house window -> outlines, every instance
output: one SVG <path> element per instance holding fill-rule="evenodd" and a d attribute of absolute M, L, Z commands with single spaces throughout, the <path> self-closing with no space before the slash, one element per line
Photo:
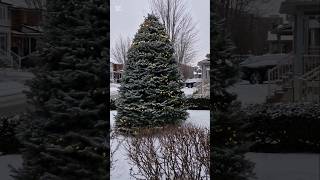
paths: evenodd
<path fill-rule="evenodd" d="M 319 47 L 320 45 L 320 28 L 311 28 L 313 29 L 309 29 L 309 47 L 313 48 L 314 47 Z"/>
<path fill-rule="evenodd" d="M 2 22 L 6 20 L 7 20 L 8 15 L 7 17 L 7 11 L 6 7 L 0 7 L 0 21 Z"/>
<path fill-rule="evenodd" d="M 309 19 L 308 37 L 308 45 L 310 50 L 316 50 L 320 49 L 320 16 L 311 16 Z"/>

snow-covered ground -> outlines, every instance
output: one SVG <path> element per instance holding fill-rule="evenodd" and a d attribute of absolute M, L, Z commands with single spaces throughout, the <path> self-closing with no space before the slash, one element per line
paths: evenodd
<path fill-rule="evenodd" d="M 24 112 L 27 106 L 26 103 L 26 99 L 25 95 L 22 91 L 28 89 L 24 84 L 26 80 L 30 79 L 34 76 L 29 72 L 26 72 L 9 69 L 0 69 L 0 116 L 6 116 L 15 115 L 13 114 Z"/>
<path fill-rule="evenodd" d="M 263 153 L 249 153 L 245 155 L 248 159 L 256 163 L 254 171 L 256 174 L 258 180 L 320 180 L 320 154 L 285 154 Z"/>
<path fill-rule="evenodd" d="M 0 156 L 0 180 L 13 180 L 13 179 L 10 175 L 11 173 L 11 169 L 10 171 L 9 165 L 10 165 L 15 168 L 20 168 L 22 164 L 22 159 L 21 155 L 7 155 L 3 156 Z"/>
<path fill-rule="evenodd" d="M 189 97 L 193 95 L 193 93 L 198 89 L 196 87 L 188 88 L 189 87 L 184 87 L 182 90 L 186 96 L 187 97 Z"/>
<path fill-rule="evenodd" d="M 118 92 L 120 85 L 121 84 L 111 83 L 110 83 L 110 98 L 112 99 L 116 98 L 117 94 L 118 96 Z M 189 97 L 198 89 L 196 87 L 190 88 L 186 87 L 185 86 L 182 90 L 188 98 Z"/>
<path fill-rule="evenodd" d="M 237 95 L 237 99 L 243 103 L 244 105 L 253 104 L 258 104 L 263 103 L 265 102 L 268 95 L 268 84 L 251 84 L 247 81 L 242 81 L 235 84 L 231 87 L 230 86 L 229 91 L 234 93 Z M 274 84 L 270 84 L 271 88 L 272 87 L 276 86 Z"/>
<path fill-rule="evenodd" d="M 301 153 L 299 154 L 261 153 L 247 153 L 246 156 L 248 159 L 256 163 L 254 171 L 256 174 L 258 180 L 320 180 L 320 154 L 305 154 Z M 132 179 L 129 174 L 130 166 L 127 156 L 126 151 L 123 146 L 120 146 L 114 157 L 116 161 L 113 169 L 111 169 L 111 180 L 128 180 Z M 0 156 L 0 180 L 13 180 L 10 176 L 10 169 L 8 166 L 10 163 L 13 167 L 17 168 L 21 167 L 22 161 L 20 155 L 6 155 L 4 156 Z M 188 110 L 189 116 L 187 123 L 192 123 L 192 124 L 209 128 L 210 122 L 210 112 L 206 110 Z M 110 111 L 110 115 L 111 125 L 114 126 L 114 116 L 116 115 L 116 111 Z M 111 146 L 113 147 L 117 145 L 117 141 L 111 141 Z"/>
<path fill-rule="evenodd" d="M 114 158 L 116 161 L 112 170 L 111 168 L 111 180 L 129 180 L 134 179 L 130 177 L 130 167 L 131 169 L 129 162 L 125 148 L 123 145 L 120 145 L 119 148 L 114 155 Z M 188 110 L 189 116 L 186 122 L 186 123 L 190 123 L 197 126 L 207 128 L 211 127 L 210 126 L 210 111 L 206 110 Z M 111 150 L 116 147 L 119 142 L 121 142 L 122 137 L 118 137 L 120 138 L 112 141 L 111 142 Z M 114 124 L 114 116 L 116 115 L 116 111 L 110 111 L 110 118 L 111 128 Z"/>
<path fill-rule="evenodd" d="M 110 98 L 113 99 L 118 95 L 118 91 L 120 86 L 120 84 L 112 83 L 110 83 Z"/>

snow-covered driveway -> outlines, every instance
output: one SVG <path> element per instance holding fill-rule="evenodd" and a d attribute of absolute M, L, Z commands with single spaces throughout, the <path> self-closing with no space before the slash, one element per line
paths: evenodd
<path fill-rule="evenodd" d="M 21 155 L 6 155 L 4 156 L 0 156 L 0 180 L 13 180 L 13 179 L 10 175 L 11 173 L 11 169 L 10 171 L 9 165 L 13 166 L 15 168 L 20 168 L 22 164 L 22 159 Z"/>
<path fill-rule="evenodd" d="M 234 93 L 237 95 L 237 99 L 246 105 L 251 104 L 258 104 L 266 102 L 266 100 L 268 93 L 268 84 L 251 84 L 247 81 L 242 81 L 235 84 L 227 90 L 230 90 L 228 91 Z M 275 85 L 274 84 L 270 84 L 271 87 L 275 87 Z"/>

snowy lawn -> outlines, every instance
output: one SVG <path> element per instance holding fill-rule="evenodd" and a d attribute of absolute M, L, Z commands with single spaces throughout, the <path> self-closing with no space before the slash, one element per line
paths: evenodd
<path fill-rule="evenodd" d="M 130 177 L 130 167 L 131 169 L 125 148 L 123 145 L 120 145 L 119 148 L 114 155 L 114 160 L 116 160 L 114 167 L 111 171 L 111 180 L 127 180 L 134 179 Z M 188 113 L 189 113 L 189 117 L 186 122 L 186 123 L 190 123 L 197 126 L 207 128 L 211 127 L 210 126 L 210 111 L 206 110 L 189 110 Z M 111 151 L 115 148 L 122 139 L 122 138 L 124 138 L 119 136 L 118 139 L 112 140 L 111 143 Z M 112 128 L 114 124 L 114 116 L 116 115 L 116 111 L 110 111 L 110 116 L 111 124 Z"/>

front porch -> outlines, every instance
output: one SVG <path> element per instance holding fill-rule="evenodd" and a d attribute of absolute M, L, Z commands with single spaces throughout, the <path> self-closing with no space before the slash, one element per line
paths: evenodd
<path fill-rule="evenodd" d="M 269 102 L 277 101 L 284 102 L 320 102 L 320 13 L 320 0 L 306 1 L 298 1 L 286 0 L 281 4 L 280 13 L 287 14 L 289 15 L 293 29 L 293 34 L 294 38 L 293 43 L 293 58 L 289 64 L 279 64 L 269 71 L 268 77 L 269 83 L 277 84 L 279 88 L 273 89 L 269 88 Z M 274 98 L 278 96 L 278 99 Z"/>

